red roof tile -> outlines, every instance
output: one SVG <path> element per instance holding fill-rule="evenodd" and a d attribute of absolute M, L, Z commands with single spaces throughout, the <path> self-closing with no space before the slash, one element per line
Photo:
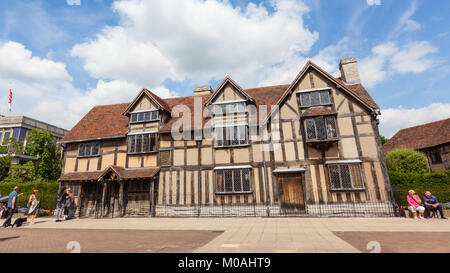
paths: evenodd
<path fill-rule="evenodd" d="M 450 143 L 450 118 L 403 129 L 399 131 L 383 145 L 384 151 L 386 153 L 398 149 L 402 148 L 413 149 L 417 150 L 435 146 L 447 143 Z"/>
<path fill-rule="evenodd" d="M 95 181 L 99 179 L 110 171 L 114 171 L 120 179 L 126 179 L 147 178 L 151 178 L 155 176 L 159 172 L 160 168 L 159 167 L 137 168 L 125 168 L 118 166 L 109 166 L 102 171 L 75 172 L 65 174 L 59 178 L 59 181 Z"/>
<path fill-rule="evenodd" d="M 129 117 L 122 115 L 122 114 L 130 103 L 122 103 L 124 104 L 119 104 L 96 106 L 89 111 L 61 140 L 61 142 L 66 142 L 90 139 L 120 136 L 126 135 L 128 131 L 128 127 Z"/>
<path fill-rule="evenodd" d="M 316 106 L 318 107 L 313 107 L 309 108 L 304 112 L 302 113 L 301 117 L 310 117 L 328 115 L 334 115 L 338 113 L 332 110 L 327 107 L 321 106 Z"/>

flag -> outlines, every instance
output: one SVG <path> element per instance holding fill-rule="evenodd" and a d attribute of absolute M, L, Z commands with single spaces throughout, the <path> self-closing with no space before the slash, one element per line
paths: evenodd
<path fill-rule="evenodd" d="M 11 108 L 12 98 L 13 94 L 12 96 L 12 91 L 10 88 L 9 93 L 9 112 L 11 112 Z"/>

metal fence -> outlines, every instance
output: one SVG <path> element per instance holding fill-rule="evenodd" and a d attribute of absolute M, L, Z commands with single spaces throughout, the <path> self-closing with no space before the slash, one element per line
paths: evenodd
<path fill-rule="evenodd" d="M 216 198 L 206 204 L 173 204 L 168 203 L 164 204 L 159 203 L 151 210 L 153 216 L 160 217 L 234 217 L 238 216 L 247 217 L 273 217 L 282 216 L 286 217 L 291 216 L 316 217 L 388 217 L 397 216 L 399 212 L 397 204 L 391 201 L 393 196 L 388 193 L 377 190 L 343 191 L 336 191 L 334 192 L 318 190 L 311 190 L 299 193 L 289 192 L 287 197 L 283 197 L 284 193 L 277 197 L 271 197 L 271 202 L 257 202 L 255 198 L 246 198 L 242 199 L 240 195 L 227 195 Z M 187 200 L 182 197 L 177 199 L 175 197 L 168 200 Z"/>

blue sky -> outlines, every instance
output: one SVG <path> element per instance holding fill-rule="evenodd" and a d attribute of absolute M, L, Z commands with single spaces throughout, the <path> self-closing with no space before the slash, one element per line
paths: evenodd
<path fill-rule="evenodd" d="M 382 110 L 381 121 L 381 133 L 390 136 L 401 128 L 450 117 L 450 92 L 447 79 L 450 75 L 450 1 L 404 0 L 362 0 L 340 1 L 310 0 L 220 1 L 216 0 L 156 1 L 57 0 L 49 1 L 1 0 L 0 5 L 0 88 L 1 114 L 7 114 L 7 90 L 12 87 L 14 94 L 13 115 L 28 115 L 70 129 L 93 105 L 125 102 L 131 100 L 141 87 L 147 87 L 164 97 L 191 95 L 194 86 L 210 83 L 214 89 L 225 76 L 229 75 L 245 88 L 271 84 L 289 83 L 307 60 L 311 59 L 338 77 L 338 59 L 350 56 L 357 56 L 362 81 Z"/>

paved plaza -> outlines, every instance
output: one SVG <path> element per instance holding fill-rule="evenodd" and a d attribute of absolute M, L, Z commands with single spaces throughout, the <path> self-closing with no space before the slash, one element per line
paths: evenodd
<path fill-rule="evenodd" d="M 370 252 L 376 250 L 383 252 L 450 252 L 450 221 L 441 219 L 419 220 L 400 218 L 278 218 L 128 218 L 106 219 L 76 219 L 58 223 L 52 218 L 38 218 L 35 225 L 26 224 L 19 228 L 0 229 L 0 252 L 70 252 L 66 247 L 68 242 L 75 241 L 80 244 L 81 252 L 216 252 L 220 253 L 253 252 L 293 253 L 315 252 L 324 253 L 328 252 L 347 253 Z"/>

